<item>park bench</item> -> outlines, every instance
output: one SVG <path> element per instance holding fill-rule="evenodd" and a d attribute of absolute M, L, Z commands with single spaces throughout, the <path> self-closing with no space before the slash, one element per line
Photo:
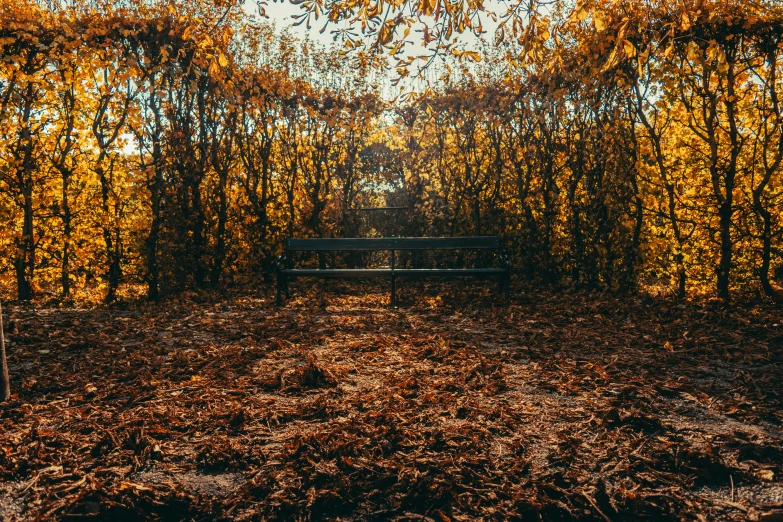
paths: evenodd
<path fill-rule="evenodd" d="M 510 264 L 502 249 L 501 239 L 497 236 L 476 236 L 474 237 L 397 237 L 375 238 L 316 238 L 308 239 L 290 238 L 286 240 L 285 254 L 278 259 L 277 268 L 277 290 L 276 303 L 280 305 L 282 292 L 289 298 L 289 280 L 302 277 L 329 278 L 346 278 L 389 277 L 391 282 L 391 305 L 396 307 L 396 277 L 418 278 L 427 277 L 452 277 L 456 276 L 493 277 L 498 279 L 501 291 L 508 297 L 509 293 Z M 483 268 L 399 268 L 395 266 L 395 251 L 433 251 L 435 250 L 477 250 L 494 251 L 497 255 L 498 266 Z M 373 251 L 390 251 L 390 266 L 386 268 L 326 268 L 324 261 L 324 253 L 337 252 Z M 319 257 L 319 268 L 294 268 L 293 255 L 297 252 L 317 253 Z"/>

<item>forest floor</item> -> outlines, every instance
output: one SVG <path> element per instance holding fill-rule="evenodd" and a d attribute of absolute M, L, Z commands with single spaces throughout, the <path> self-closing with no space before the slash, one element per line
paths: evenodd
<path fill-rule="evenodd" d="M 0 408 L 0 520 L 93 518 L 103 520 L 540 520 L 783 520 L 783 313 L 769 306 L 725 308 L 715 303 L 675 303 L 661 299 L 516 289 L 508 307 L 491 287 L 457 282 L 404 284 L 399 309 L 389 309 L 387 289 L 380 283 L 296 284 L 291 301 L 276 309 L 270 294 L 184 295 L 157 305 L 137 304 L 97 309 L 14 309 L 18 330 L 8 348 L 15 398 Z"/>

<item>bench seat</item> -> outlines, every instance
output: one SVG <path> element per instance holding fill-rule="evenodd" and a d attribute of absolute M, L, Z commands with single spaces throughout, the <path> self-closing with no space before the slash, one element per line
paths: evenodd
<path fill-rule="evenodd" d="M 286 242 L 285 254 L 277 262 L 277 304 L 281 305 L 281 293 L 284 292 L 288 298 L 288 281 L 299 277 L 344 278 L 389 277 L 391 282 L 391 305 L 396 306 L 395 281 L 397 277 L 415 278 L 420 277 L 497 277 L 501 288 L 508 298 L 510 266 L 508 259 L 503 253 L 500 236 L 477 236 L 473 237 L 420 237 L 390 238 L 289 238 Z M 483 268 L 395 268 L 395 251 L 434 251 L 436 250 L 487 250 L 496 252 L 500 266 Z M 325 268 L 323 253 L 338 251 L 370 252 L 385 251 L 391 252 L 390 267 L 361 269 Z M 292 258 L 293 252 L 310 252 L 319 254 L 320 268 L 294 268 Z"/>
<path fill-rule="evenodd" d="M 423 277 L 438 276 L 468 276 L 501 275 L 507 271 L 503 268 L 470 268 L 448 269 L 398 269 L 385 268 L 381 269 L 283 269 L 279 272 L 288 277 L 317 277 L 348 278 L 357 277 L 400 276 L 419 276 Z"/>

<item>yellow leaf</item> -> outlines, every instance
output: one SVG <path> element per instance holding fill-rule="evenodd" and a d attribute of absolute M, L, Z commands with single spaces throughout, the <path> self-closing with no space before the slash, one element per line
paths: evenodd
<path fill-rule="evenodd" d="M 212 60 L 209 67 L 208 72 L 211 77 L 215 78 L 219 76 L 220 74 L 220 69 L 216 61 Z"/>
<path fill-rule="evenodd" d="M 690 18 L 686 12 L 683 12 L 683 13 L 681 21 L 681 26 L 683 31 L 687 31 L 692 26 Z"/>
<path fill-rule="evenodd" d="M 603 66 L 603 71 L 606 71 L 616 65 L 617 51 L 615 47 L 610 54 L 610 55 L 604 67 Z"/>
<path fill-rule="evenodd" d="M 635 47 L 632 42 L 631 42 L 627 40 L 623 42 L 624 50 L 627 57 L 631 58 L 635 57 L 637 53 Z"/>
<path fill-rule="evenodd" d="M 593 20 L 597 31 L 601 32 L 605 30 L 606 24 L 604 17 L 604 13 L 601 11 L 596 11 L 593 15 Z"/>
<path fill-rule="evenodd" d="M 668 351 L 673 352 L 674 350 L 674 348 L 671 342 L 667 341 L 666 341 L 664 345 L 664 348 Z"/>
<path fill-rule="evenodd" d="M 138 491 L 152 491 L 152 489 L 142 484 L 135 483 L 131 482 L 123 482 L 120 486 L 120 491 L 131 489 Z"/>
<path fill-rule="evenodd" d="M 688 45 L 687 58 L 692 61 L 696 61 L 700 56 L 700 52 L 699 45 L 692 41 Z"/>
<path fill-rule="evenodd" d="M 228 65 L 228 61 L 225 55 L 221 52 L 218 56 L 218 60 L 219 64 L 221 67 L 225 67 Z"/>

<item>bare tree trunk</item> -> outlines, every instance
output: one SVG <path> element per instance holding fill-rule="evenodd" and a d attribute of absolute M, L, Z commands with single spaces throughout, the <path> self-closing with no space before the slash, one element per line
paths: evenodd
<path fill-rule="evenodd" d="M 17 243 L 17 250 L 15 259 L 18 293 L 18 300 L 23 301 L 30 301 L 33 296 L 32 284 L 35 268 L 35 256 L 34 223 L 33 184 L 32 173 L 34 169 L 33 149 L 34 145 L 33 141 L 30 121 L 33 108 L 33 84 L 29 83 L 27 88 L 23 118 L 23 127 L 20 132 L 22 146 L 16 158 L 21 164 L 17 169 L 17 182 L 23 201 L 23 222 L 22 237 Z"/>
<path fill-rule="evenodd" d="M 205 264 L 206 242 L 206 217 L 201 196 L 200 185 L 203 178 L 203 170 L 201 170 L 199 176 L 191 179 L 191 188 L 190 192 L 191 202 L 191 206 L 194 214 L 192 222 L 193 244 L 194 260 L 195 264 L 194 273 L 195 283 L 198 288 L 202 288 L 206 287 L 207 271 Z"/>
<path fill-rule="evenodd" d="M 723 183 L 725 187 L 725 195 L 722 199 L 718 190 L 720 234 L 721 245 L 718 272 L 718 296 L 726 302 L 730 300 L 730 273 L 733 262 L 733 242 L 731 236 L 733 208 L 733 194 L 737 172 L 737 165 L 742 143 L 737 121 L 736 106 L 735 84 L 734 53 L 729 56 L 727 51 L 727 61 L 728 67 L 725 105 L 729 127 L 730 149 L 730 161 L 723 175 Z"/>
<path fill-rule="evenodd" d="M 730 295 L 729 285 L 730 279 L 730 273 L 732 262 L 732 246 L 731 233 L 732 215 L 731 198 L 727 197 L 725 202 L 719 207 L 720 253 L 720 257 L 717 276 L 718 297 L 727 302 L 729 301 Z"/>
<path fill-rule="evenodd" d="M 72 219 L 70 206 L 68 198 L 69 175 L 63 174 L 62 179 L 63 183 L 62 204 L 63 240 L 63 255 L 61 269 L 62 296 L 65 300 L 70 297 L 70 256 L 72 232 Z"/>
<path fill-rule="evenodd" d="M 2 402 L 5 402 L 9 400 L 11 395 L 10 390 L 10 380 L 5 347 L 5 342 L 3 322 L 2 311 L 2 305 L 0 302 L 0 388 L 2 388 Z"/>
<path fill-rule="evenodd" d="M 102 230 L 108 264 L 107 280 L 108 284 L 107 294 L 104 301 L 109 304 L 115 300 L 121 275 L 120 266 L 120 260 L 117 251 L 117 246 L 114 242 L 110 213 L 110 189 L 109 180 L 106 175 L 104 168 L 100 166 L 95 170 L 98 174 L 101 185 L 101 202 L 103 213 L 107 220 L 102 226 Z M 104 155 L 102 150 L 98 165 L 101 165 Z"/>
<path fill-rule="evenodd" d="M 754 208 L 758 214 L 763 218 L 763 228 L 762 239 L 763 243 L 762 254 L 762 264 L 759 270 L 760 281 L 765 295 L 774 297 L 775 293 L 771 284 L 769 275 L 771 260 L 771 242 L 772 238 L 771 225 L 771 213 L 761 205 L 760 198 L 758 202 L 754 202 Z M 756 195 L 754 190 L 754 197 Z"/>
<path fill-rule="evenodd" d="M 156 166 L 156 181 L 152 189 L 152 221 L 149 233 L 145 243 L 146 253 L 146 259 L 148 292 L 147 299 L 151 301 L 156 301 L 159 297 L 159 273 L 160 273 L 157 253 L 159 236 L 162 224 L 161 211 L 161 193 L 162 175 L 157 174 L 161 167 Z"/>
<path fill-rule="evenodd" d="M 29 301 L 33 298 L 32 281 L 35 264 L 35 244 L 33 236 L 33 214 L 32 183 L 25 183 L 23 191 L 23 208 L 24 212 L 22 237 L 17 246 L 17 254 L 15 260 L 15 264 L 17 279 L 18 297 L 20 301 Z"/>
<path fill-rule="evenodd" d="M 779 135 L 774 145 L 772 161 L 768 163 L 766 151 L 770 145 L 770 139 L 765 135 L 763 146 L 763 155 L 764 173 L 758 185 L 752 189 L 753 203 L 753 208 L 757 216 L 761 219 L 763 224 L 762 236 L 762 263 L 759 270 L 760 282 L 764 292 L 769 297 L 777 297 L 770 281 L 770 271 L 773 233 L 772 228 L 772 214 L 769 209 L 764 203 L 764 194 L 774 174 L 778 172 L 783 160 L 783 126 L 778 131 Z M 766 83 L 772 108 L 772 112 L 779 126 L 783 121 L 783 111 L 779 102 L 777 87 L 778 48 L 774 42 L 769 42 L 767 52 L 767 65 L 769 69 L 769 75 Z"/>
<path fill-rule="evenodd" d="M 160 272 L 158 257 L 158 244 L 163 220 L 161 215 L 164 186 L 163 166 L 161 160 L 163 154 L 161 144 L 161 136 L 162 132 L 161 115 L 157 97 L 153 88 L 149 100 L 149 107 L 154 120 L 154 125 L 151 130 L 153 178 L 148 182 L 148 188 L 150 192 L 151 210 L 152 219 L 149 233 L 145 241 L 146 267 L 147 273 L 145 278 L 148 286 L 147 299 L 154 302 L 159 298 L 160 286 L 159 280 Z M 153 86 L 155 82 L 155 76 L 151 75 L 149 81 Z"/>
<path fill-rule="evenodd" d="M 572 168 L 573 176 L 568 189 L 568 200 L 572 216 L 571 222 L 572 236 L 572 265 L 571 270 L 572 284 L 578 285 L 582 276 L 582 270 L 584 263 L 584 241 L 582 233 L 582 225 L 579 207 L 576 200 L 576 192 L 583 176 L 581 158 L 579 158 Z"/>
<path fill-rule="evenodd" d="M 228 208 L 228 202 L 226 192 L 227 188 L 228 168 L 224 171 L 219 172 L 219 202 L 218 215 L 217 242 L 214 262 L 212 269 L 210 280 L 212 287 L 217 287 L 223 271 L 223 267 L 226 256 L 226 243 L 225 239 Z"/>

